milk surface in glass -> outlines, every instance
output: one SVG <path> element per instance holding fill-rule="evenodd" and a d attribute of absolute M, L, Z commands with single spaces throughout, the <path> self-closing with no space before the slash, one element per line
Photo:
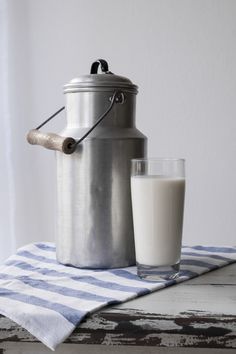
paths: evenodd
<path fill-rule="evenodd" d="M 170 177 L 154 175 L 138 175 L 131 177 L 132 206 L 133 210 L 134 229 L 136 256 L 136 261 L 140 264 L 151 266 L 163 266 L 176 264 L 180 261 L 182 234 L 185 185 L 185 179 L 181 177 Z"/>

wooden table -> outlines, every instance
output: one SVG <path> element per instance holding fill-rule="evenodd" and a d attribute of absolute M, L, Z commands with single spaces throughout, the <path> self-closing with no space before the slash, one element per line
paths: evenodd
<path fill-rule="evenodd" d="M 104 354 L 108 353 L 115 354 L 142 354 L 163 353 L 227 354 L 236 353 L 236 263 L 191 280 L 150 294 L 114 307 L 108 307 L 90 317 L 77 328 L 64 344 L 59 346 L 55 354 L 73 354 L 77 353 L 88 354 Z M 0 320 L 0 354 L 43 354 L 53 353 L 25 330 L 10 320 L 2 316 Z"/>

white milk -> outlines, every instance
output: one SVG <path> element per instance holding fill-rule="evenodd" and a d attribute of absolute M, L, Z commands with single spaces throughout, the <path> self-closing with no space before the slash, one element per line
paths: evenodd
<path fill-rule="evenodd" d="M 151 266 L 158 266 L 173 265 L 179 262 L 181 250 L 182 231 L 185 185 L 185 179 L 181 178 L 156 176 L 133 176 L 131 179 L 132 205 L 133 209 L 134 229 L 135 239 L 136 259 L 138 263 Z"/>

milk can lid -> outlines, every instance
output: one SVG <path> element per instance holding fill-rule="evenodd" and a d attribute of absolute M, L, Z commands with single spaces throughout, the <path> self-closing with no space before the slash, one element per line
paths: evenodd
<path fill-rule="evenodd" d="M 134 84 L 128 78 L 121 76 L 116 75 L 109 71 L 108 65 L 106 61 L 102 59 L 100 59 L 93 63 L 91 67 L 91 71 L 89 75 L 83 75 L 78 77 L 71 80 L 68 84 L 64 85 L 64 93 L 79 92 L 110 91 L 118 89 L 122 89 L 123 91 L 132 93 L 137 94 L 139 88 Z M 100 74 L 97 73 L 100 64 L 102 73 Z"/>

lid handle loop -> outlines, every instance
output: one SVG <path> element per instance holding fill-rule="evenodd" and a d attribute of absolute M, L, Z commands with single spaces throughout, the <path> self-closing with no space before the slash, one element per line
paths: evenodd
<path fill-rule="evenodd" d="M 92 63 L 91 67 L 90 74 L 97 74 L 99 66 L 100 64 L 101 70 L 104 73 L 112 73 L 109 71 L 108 62 L 107 64 L 106 60 L 102 59 L 98 59 L 98 60 Z"/>

